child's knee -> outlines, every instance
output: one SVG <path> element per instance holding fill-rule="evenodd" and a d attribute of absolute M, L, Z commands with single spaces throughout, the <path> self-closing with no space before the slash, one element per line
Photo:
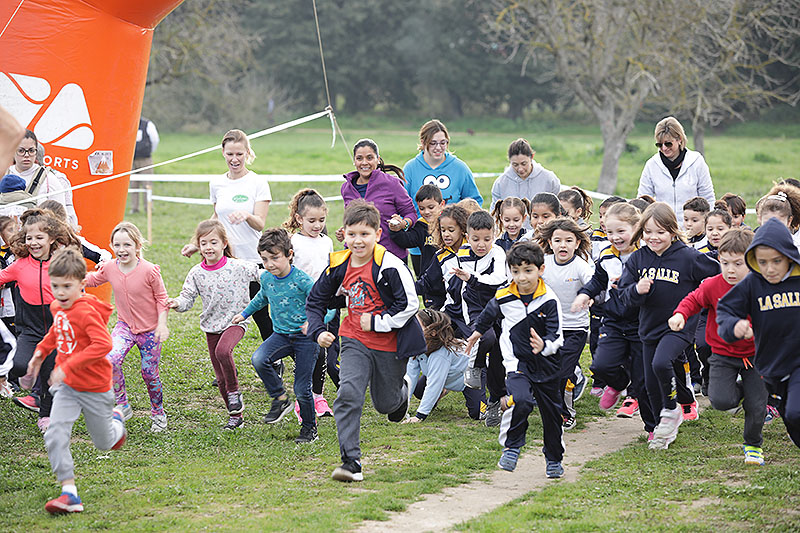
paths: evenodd
<path fill-rule="evenodd" d="M 800 428 L 800 405 L 795 404 L 791 406 L 787 405 L 783 413 L 784 420 L 787 426 L 791 426 L 796 428 Z"/>
<path fill-rule="evenodd" d="M 721 397 L 712 393 L 709 398 L 712 407 L 716 410 L 723 411 L 727 411 L 734 408 L 738 406 L 739 402 L 734 397 L 728 396 Z"/>

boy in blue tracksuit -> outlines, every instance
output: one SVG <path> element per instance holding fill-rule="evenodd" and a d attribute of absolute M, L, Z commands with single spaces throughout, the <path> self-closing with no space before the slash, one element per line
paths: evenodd
<path fill-rule="evenodd" d="M 467 351 L 485 334 L 497 320 L 501 320 L 501 335 L 499 340 L 506 374 L 507 410 L 503 413 L 499 441 L 504 448 L 498 467 L 512 472 L 516 466 L 521 447 L 525 444 L 529 416 L 536 402 L 541 414 L 543 429 L 544 451 L 547 462 L 546 475 L 550 478 L 562 477 L 563 469 L 561 463 L 564 451 L 561 409 L 562 403 L 561 368 L 558 351 L 563 343 L 560 303 L 554 292 L 546 286 L 541 277 L 544 267 L 544 253 L 537 244 L 528 241 L 514 244 L 506 258 L 514 281 L 507 287 L 499 289 L 477 320 L 474 333 L 468 338 Z"/>
<path fill-rule="evenodd" d="M 329 266 L 313 286 L 306 303 L 308 323 L 307 335 L 324 348 L 329 347 L 335 336 L 325 328 L 324 317 L 331 301 L 345 295 L 348 312 L 340 327 L 341 344 L 340 383 L 334 406 L 334 413 L 343 464 L 332 472 L 333 479 L 341 481 L 361 481 L 360 421 L 368 384 L 373 404 L 378 412 L 388 414 L 389 421 L 400 422 L 405 418 L 408 407 L 409 389 L 404 380 L 407 358 L 425 353 L 426 346 L 421 326 L 415 318 L 419 303 L 412 276 L 405 263 L 376 243 L 381 236 L 380 214 L 374 206 L 362 200 L 353 200 L 345 211 L 343 223 L 347 250 L 331 253 Z"/>
<path fill-rule="evenodd" d="M 772 218 L 760 227 L 745 255 L 747 264 L 751 271 L 744 280 L 735 285 L 718 303 L 717 312 L 718 334 L 727 342 L 754 337 L 756 346 L 755 367 L 762 376 L 773 399 L 778 400 L 778 408 L 790 437 L 796 446 L 800 447 L 800 358 L 797 354 L 797 349 L 800 344 L 800 331 L 797 327 L 800 317 L 800 256 L 789 231 L 778 219 Z"/>

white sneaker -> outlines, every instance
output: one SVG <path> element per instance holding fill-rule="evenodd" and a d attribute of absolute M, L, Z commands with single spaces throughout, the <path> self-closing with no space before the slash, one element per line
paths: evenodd
<path fill-rule="evenodd" d="M 660 416 L 660 421 L 654 432 L 654 437 L 649 446 L 650 449 L 667 449 L 669 445 L 676 439 L 679 427 L 683 421 L 683 412 L 679 403 L 675 409 L 662 409 Z"/>
<path fill-rule="evenodd" d="M 167 418 L 165 414 L 161 415 L 151 415 L 152 424 L 150 430 L 151 432 L 155 433 L 164 432 L 167 428 Z"/>
<path fill-rule="evenodd" d="M 9 381 L 3 381 L 0 385 L 0 397 L 7 398 L 12 398 L 13 396 L 13 391 L 10 386 L 8 382 Z"/>
<path fill-rule="evenodd" d="M 120 411 L 123 417 L 123 421 L 128 421 L 133 416 L 133 412 L 132 408 L 129 403 L 127 404 L 121 404 L 116 406 Z"/>

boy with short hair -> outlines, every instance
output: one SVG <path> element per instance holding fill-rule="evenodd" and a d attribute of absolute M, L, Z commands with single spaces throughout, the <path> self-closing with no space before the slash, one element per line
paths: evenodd
<path fill-rule="evenodd" d="M 688 294 L 678 305 L 668 323 L 672 331 L 681 331 L 688 318 L 704 309 L 708 311 L 708 322 L 705 331 L 705 338 L 712 351 L 708 358 L 709 372 L 709 395 L 712 406 L 718 410 L 728 411 L 737 409 L 742 400 L 745 413 L 744 438 L 743 446 L 746 464 L 760 465 L 764 463 L 762 447 L 763 440 L 762 431 L 766 410 L 767 392 L 762 378 L 754 368 L 751 359 L 755 354 L 755 346 L 752 339 L 742 339 L 730 344 L 721 339 L 717 331 L 716 310 L 719 300 L 749 274 L 745 254 L 753 239 L 753 232 L 743 228 L 734 228 L 725 233 L 718 247 L 719 257 L 722 272 L 718 275 L 704 280 L 696 290 Z"/>
<path fill-rule="evenodd" d="M 707 242 L 705 234 L 705 220 L 706 214 L 711 211 L 711 207 L 706 199 L 701 197 L 694 197 L 684 203 L 683 210 L 683 227 L 689 244 L 694 248 L 698 249 L 706 245 Z"/>
<path fill-rule="evenodd" d="M 360 438 L 360 422 L 368 384 L 374 408 L 380 413 L 388 414 L 389 421 L 399 422 L 406 418 L 410 391 L 404 379 L 407 359 L 426 352 L 426 346 L 421 326 L 415 317 L 419 304 L 412 276 L 406 264 L 377 243 L 381 235 L 380 214 L 373 204 L 358 199 L 351 202 L 345 210 L 343 225 L 347 249 L 331 253 L 329 266 L 314 285 L 307 300 L 308 336 L 326 349 L 335 338 L 324 326 L 324 316 L 331 301 L 338 296 L 345 296 L 348 313 L 340 326 L 341 346 L 340 382 L 334 410 L 342 462 L 332 473 L 332 478 L 339 481 L 362 481 Z"/>
<path fill-rule="evenodd" d="M 755 368 L 763 378 L 768 392 L 778 403 L 778 408 L 790 437 L 795 444 L 800 448 L 800 359 L 797 355 L 797 347 L 800 343 L 800 329 L 796 326 L 800 320 L 800 254 L 794 244 L 789 229 L 779 220 L 774 218 L 766 221 L 759 229 L 745 255 L 750 274 L 727 293 L 719 302 L 717 308 L 717 320 L 720 337 L 727 342 L 734 342 L 738 339 L 754 338 L 756 351 Z"/>
<path fill-rule="evenodd" d="M 467 349 L 471 348 L 483 334 L 490 330 L 496 321 L 501 320 L 500 345 L 506 377 L 507 396 L 506 401 L 508 408 L 503 412 L 499 441 L 504 448 L 498 467 L 512 472 L 516 466 L 521 447 L 525 444 L 529 416 L 536 401 L 541 415 L 543 428 L 544 452 L 547 461 L 546 474 L 549 479 L 563 476 L 562 462 L 564 450 L 562 435 L 562 393 L 559 349 L 563 343 L 560 303 L 554 292 L 540 279 L 544 269 L 544 253 L 536 243 L 526 241 L 517 243 L 510 249 L 507 259 L 513 281 L 509 286 L 498 290 L 476 322 L 475 331 L 468 339 Z"/>
<path fill-rule="evenodd" d="M 417 248 L 421 251 L 419 267 L 420 276 L 427 271 L 432 262 L 436 260 L 436 256 L 438 249 L 430 232 L 433 223 L 438 217 L 445 205 L 441 191 L 437 186 L 430 184 L 421 186 L 415 196 L 420 215 L 414 225 L 403 230 L 400 225 L 390 225 L 390 238 L 398 245 L 405 248 Z M 444 305 L 445 293 L 441 291 L 436 293 L 422 294 L 425 307 L 439 309 Z"/>
<path fill-rule="evenodd" d="M 314 282 L 308 274 L 292 265 L 293 249 L 289 235 L 283 228 L 272 228 L 264 231 L 258 242 L 257 249 L 266 270 L 260 277 L 261 288 L 245 309 L 231 320 L 234 324 L 238 324 L 269 304 L 270 315 L 273 325 L 273 332 L 252 355 L 251 362 L 273 401 L 269 412 L 263 422 L 270 424 L 278 423 L 293 407 L 284 388 L 283 382 L 274 365 L 286 356 L 294 356 L 294 391 L 300 410 L 301 425 L 300 434 L 294 441 L 299 444 L 316 441 L 318 437 L 312 389 L 312 377 L 318 354 L 318 346 L 302 332 L 306 322 L 305 303 Z"/>
<path fill-rule="evenodd" d="M 471 335 L 477 318 L 494 296 L 497 289 L 508 282 L 505 251 L 496 242 L 494 219 L 486 210 L 477 210 L 468 217 L 466 243 L 458 251 L 453 271 L 456 277 L 449 283 L 445 311 L 452 320 L 456 334 L 466 338 Z M 485 335 L 475 350 L 466 352 L 470 359 L 465 375 L 465 386 L 475 389 L 481 389 L 483 368 L 486 368 L 486 387 L 489 393 L 485 421 L 487 427 L 499 426 L 500 422 L 500 400 L 505 393 L 504 372 L 502 366 L 502 358 L 497 341 L 497 333 L 493 330 Z"/>
<path fill-rule="evenodd" d="M 94 296 L 82 292 L 85 285 L 86 266 L 82 255 L 72 247 L 56 251 L 49 265 L 49 277 L 55 299 L 50 305 L 53 316 L 53 324 L 36 349 L 28 366 L 27 375 L 36 378 L 45 356 L 57 349 L 55 368 L 51 373 L 50 386 L 55 391 L 50 418 L 50 424 L 44 438 L 51 466 L 62 486 L 61 496 L 46 503 L 45 509 L 52 514 L 82 512 L 83 506 L 75 486 L 73 461 L 70 451 L 70 438 L 73 424 L 83 412 L 87 429 L 95 446 L 100 450 L 117 449 L 125 442 L 126 432 L 121 411 L 116 408 L 112 384 L 112 367 L 106 356 L 112 349 L 112 340 L 106 326 L 113 309 L 111 305 L 101 301 Z"/>
<path fill-rule="evenodd" d="M 732 227 L 743 227 L 747 229 L 751 229 L 744 222 L 746 214 L 746 202 L 742 197 L 734 193 L 728 192 L 722 196 L 721 201 L 724 202 L 732 218 Z"/>

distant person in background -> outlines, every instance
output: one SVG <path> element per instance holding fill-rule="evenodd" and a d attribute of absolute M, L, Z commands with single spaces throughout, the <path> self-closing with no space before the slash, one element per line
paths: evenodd
<path fill-rule="evenodd" d="M 561 190 L 561 182 L 554 172 L 546 169 L 534 160 L 535 152 L 527 140 L 520 138 L 511 143 L 508 149 L 508 155 L 509 165 L 493 184 L 491 192 L 492 198 L 490 211 L 494 209 L 495 204 L 500 200 L 511 197 L 532 199 L 537 193 L 546 192 L 558 195 Z M 529 224 L 525 228 L 530 229 Z"/>
<path fill-rule="evenodd" d="M 15 118 L 0 105 L 0 168 L 5 168 L 13 163 L 14 151 L 23 137 L 25 131 Z"/>
<path fill-rule="evenodd" d="M 436 185 L 441 191 L 445 204 L 454 204 L 466 198 L 473 198 L 480 206 L 484 203 L 470 169 L 466 164 L 448 150 L 450 138 L 447 128 L 441 121 L 434 119 L 424 123 L 419 132 L 418 154 L 404 165 L 405 187 L 412 200 L 421 186 L 428 184 Z M 416 274 L 420 276 L 420 248 L 409 249 Z"/>
<path fill-rule="evenodd" d="M 687 149 L 687 138 L 683 128 L 679 121 L 672 116 L 659 121 L 655 128 L 655 139 L 658 152 L 647 161 L 641 175 L 637 196 L 650 195 L 657 201 L 666 202 L 673 209 L 682 229 L 683 225 L 683 206 L 686 201 L 698 196 L 706 199 L 710 205 L 714 205 L 715 201 L 714 189 L 708 166 L 700 153 Z"/>
<path fill-rule="evenodd" d="M 158 132 L 154 123 L 147 118 L 141 117 L 139 123 L 137 134 L 134 158 L 132 168 L 134 170 L 153 165 L 152 155 L 155 151 L 160 141 Z M 130 202 L 132 213 L 138 213 L 140 193 L 131 193 Z M 151 182 L 132 182 L 129 188 L 134 189 L 145 188 L 151 185 Z M 141 171 L 140 174 L 153 174 L 153 169 Z"/>

